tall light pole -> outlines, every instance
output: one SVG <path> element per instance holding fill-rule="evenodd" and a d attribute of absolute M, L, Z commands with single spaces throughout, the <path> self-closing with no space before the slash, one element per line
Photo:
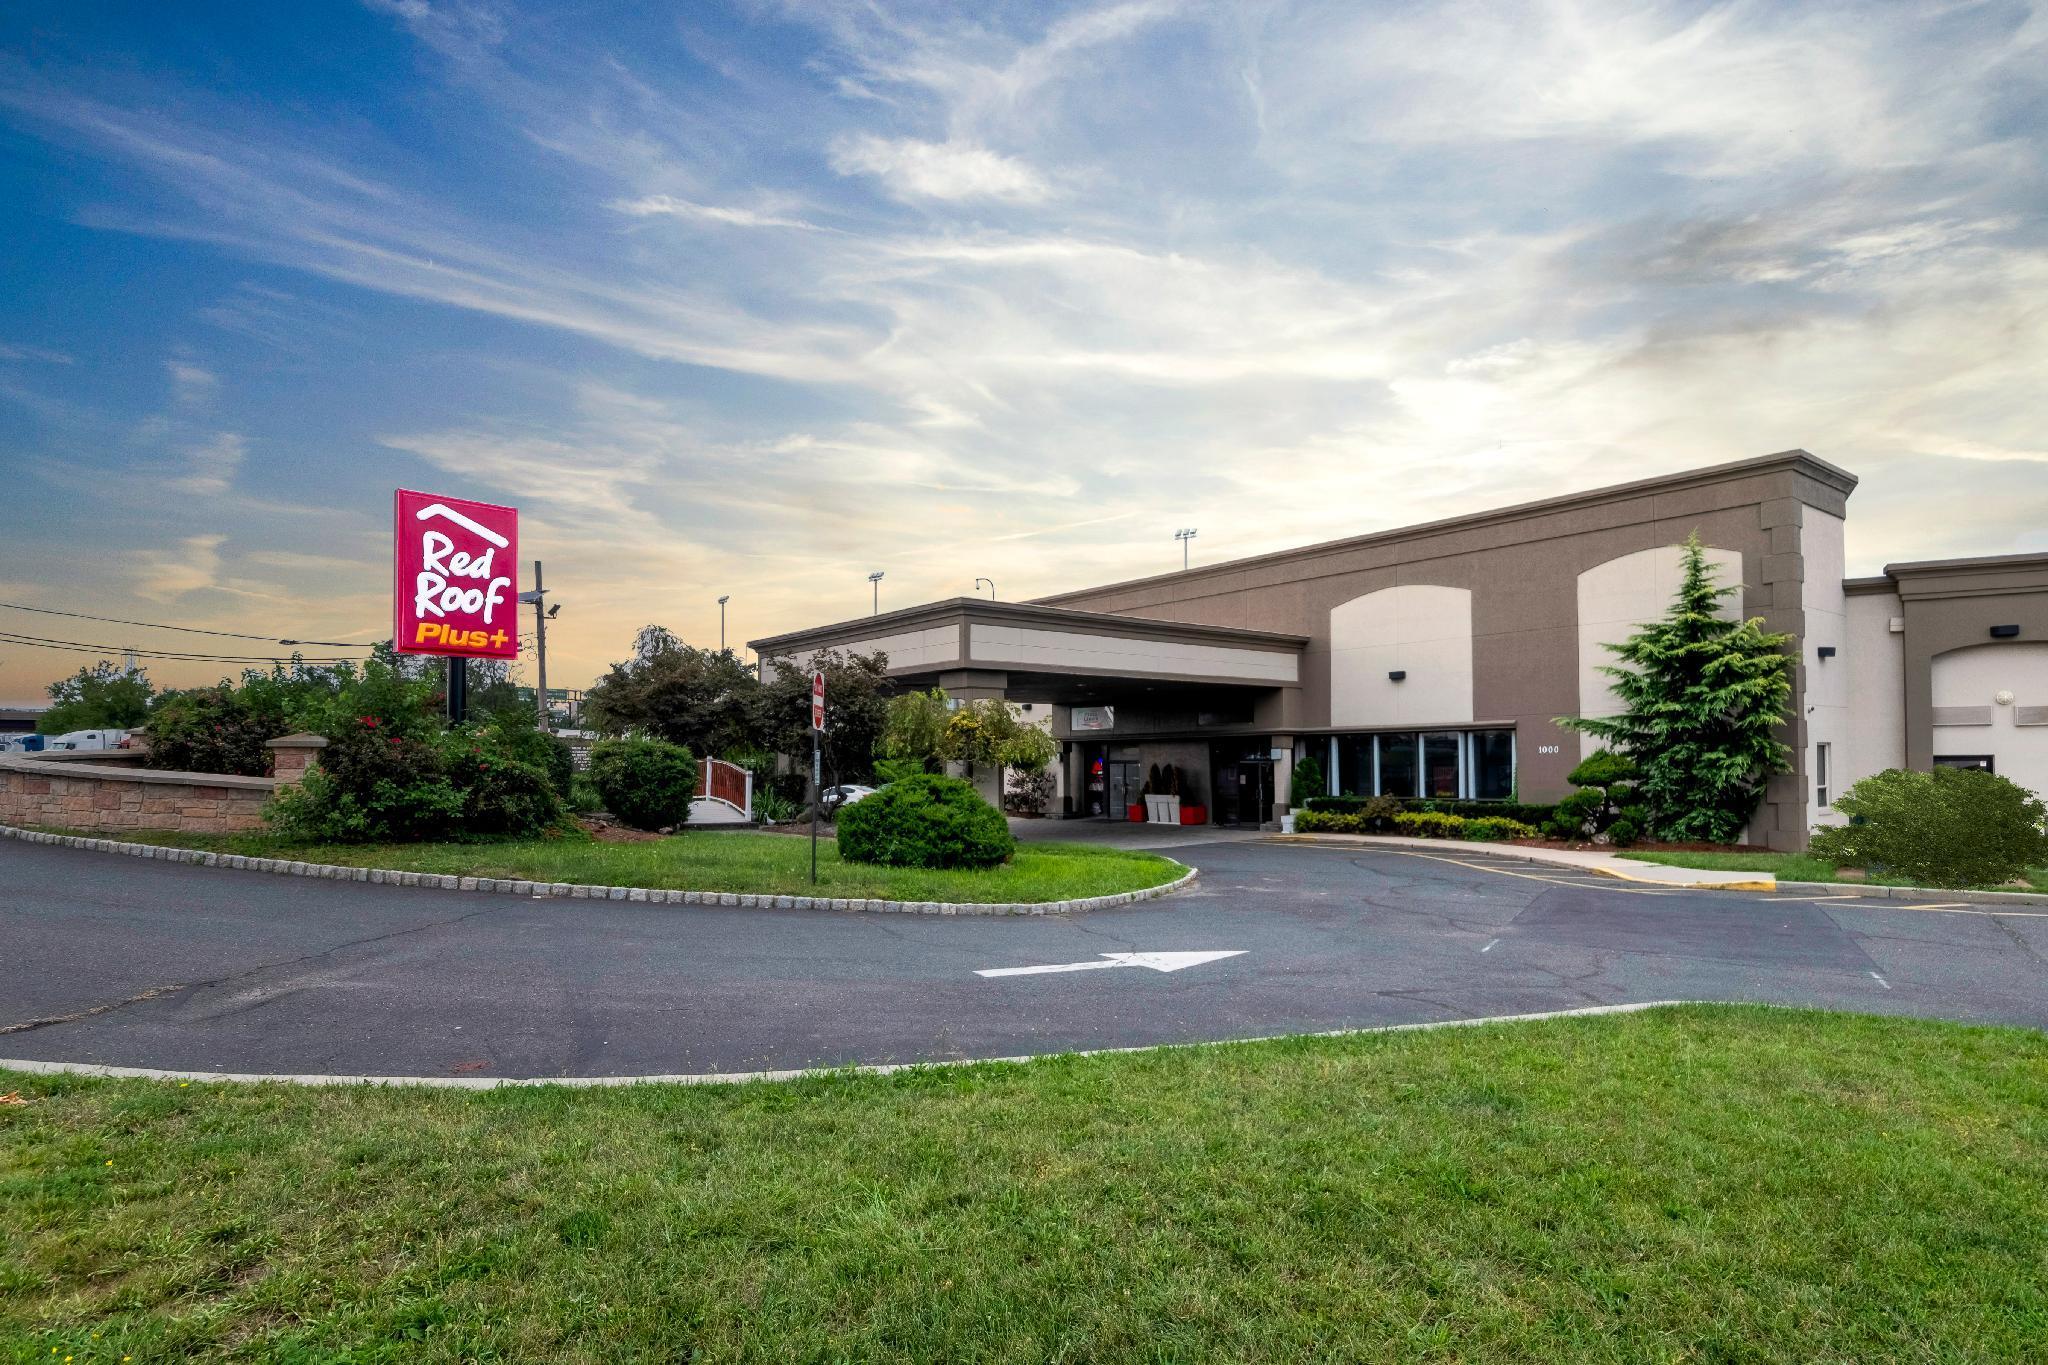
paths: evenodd
<path fill-rule="evenodd" d="M 883 571 L 877 571 L 868 575 L 868 580 L 873 587 L 874 597 L 873 614 L 879 615 L 879 583 L 885 575 Z"/>
<path fill-rule="evenodd" d="M 1189 565 L 1188 551 L 1190 543 L 1198 533 L 1197 528 L 1183 528 L 1175 532 L 1175 538 L 1182 544 L 1184 561 L 1183 568 L 1185 572 Z"/>
<path fill-rule="evenodd" d="M 521 604 L 531 603 L 536 609 L 536 646 L 538 683 L 536 691 L 537 724 L 544 732 L 550 730 L 547 697 L 546 666 L 546 624 L 560 609 L 558 604 L 550 609 L 543 603 L 547 593 L 543 585 L 543 562 L 537 559 L 534 562 L 534 589 L 529 592 L 520 593 L 518 599 Z"/>
<path fill-rule="evenodd" d="M 730 599 L 730 595 L 722 595 L 717 600 L 720 610 L 720 645 L 721 653 L 726 652 L 726 605 Z"/>
<path fill-rule="evenodd" d="M 975 581 L 975 585 L 977 589 L 984 583 L 988 585 L 992 602 L 996 599 L 996 586 L 993 580 L 985 577 L 978 577 Z"/>

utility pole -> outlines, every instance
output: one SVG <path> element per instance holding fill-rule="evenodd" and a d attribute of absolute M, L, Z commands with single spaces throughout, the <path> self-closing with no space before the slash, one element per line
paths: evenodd
<path fill-rule="evenodd" d="M 537 724 L 544 733 L 550 731 L 550 714 L 547 697 L 546 652 L 546 625 L 551 613 L 546 609 L 542 561 L 536 559 L 533 563 L 535 588 L 517 595 L 520 604 L 531 603 L 536 609 L 536 642 L 538 685 L 536 689 Z"/>
<path fill-rule="evenodd" d="M 534 584 L 536 617 L 537 687 L 537 711 L 539 728 L 544 732 L 549 730 L 550 715 L 547 698 L 546 649 L 546 630 L 547 616 L 542 598 L 544 594 L 542 561 L 534 560 Z"/>

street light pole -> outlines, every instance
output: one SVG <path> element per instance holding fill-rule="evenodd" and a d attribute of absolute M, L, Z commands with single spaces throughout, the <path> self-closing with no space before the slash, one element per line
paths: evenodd
<path fill-rule="evenodd" d="M 1189 547 L 1192 540 L 1198 533 L 1197 528 L 1184 528 L 1176 531 L 1175 538 L 1182 544 L 1184 561 L 1183 566 L 1185 572 L 1189 566 Z"/>
<path fill-rule="evenodd" d="M 991 601 L 997 600 L 996 586 L 993 580 L 985 577 L 977 577 L 975 584 L 977 590 L 982 583 L 987 583 L 989 588 Z"/>
<path fill-rule="evenodd" d="M 879 615 L 879 583 L 885 575 L 883 571 L 877 571 L 868 575 L 868 579 L 873 587 L 874 591 L 873 608 L 873 614 Z"/>
<path fill-rule="evenodd" d="M 720 610 L 720 652 L 724 653 L 726 649 L 726 605 L 729 601 L 729 595 L 722 595 L 717 600 Z"/>
<path fill-rule="evenodd" d="M 539 728 L 544 732 L 550 731 L 550 716 L 547 700 L 546 650 L 546 626 L 551 614 L 545 603 L 546 591 L 543 585 L 543 562 L 537 559 L 533 563 L 535 586 L 531 591 L 518 594 L 519 603 L 532 603 L 536 612 L 536 647 L 538 684 L 536 690 L 536 717 Z"/>

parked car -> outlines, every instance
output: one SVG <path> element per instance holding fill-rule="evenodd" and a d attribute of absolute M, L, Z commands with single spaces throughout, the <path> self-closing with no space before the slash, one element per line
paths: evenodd
<path fill-rule="evenodd" d="M 857 784 L 846 784 L 827 788 L 821 794 L 822 809 L 828 813 L 835 811 L 842 806 L 853 803 L 875 793 L 876 788 Z"/>

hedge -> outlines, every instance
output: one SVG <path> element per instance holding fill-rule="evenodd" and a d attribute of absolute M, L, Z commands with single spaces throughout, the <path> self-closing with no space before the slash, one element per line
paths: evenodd
<path fill-rule="evenodd" d="M 1535 837 L 1538 831 L 1532 825 L 1495 815 L 1470 818 L 1439 812 L 1402 812 L 1394 817 L 1394 833 L 1412 837 L 1481 841 L 1503 840 Z M 1360 814 L 1318 811 L 1312 808 L 1296 814 L 1295 831 L 1303 833 L 1375 834 Z"/>
<path fill-rule="evenodd" d="M 1404 811 L 1445 813 L 1469 819 L 1503 818 L 1538 827 L 1553 816 L 1556 807 L 1551 804 L 1475 800 L 1463 801 L 1417 798 L 1391 798 L 1398 801 Z M 1362 810 L 1375 797 L 1358 795 L 1314 796 L 1305 803 L 1305 810 L 1319 813 L 1354 814 Z"/>

